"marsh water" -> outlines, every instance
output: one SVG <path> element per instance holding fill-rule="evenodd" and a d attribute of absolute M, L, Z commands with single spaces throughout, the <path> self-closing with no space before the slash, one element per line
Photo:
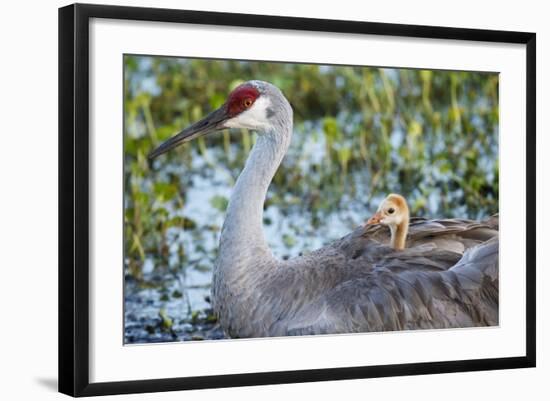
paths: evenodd
<path fill-rule="evenodd" d="M 498 212 L 498 73 L 460 72 L 204 60 L 125 56 L 125 343 L 180 341 L 224 338 L 210 306 L 210 284 L 220 231 L 231 190 L 255 140 L 255 134 L 246 130 L 224 131 L 181 147 L 150 164 L 145 155 L 161 142 L 221 104 L 230 90 L 244 79 L 263 79 L 279 86 L 293 105 L 295 115 L 293 139 L 289 150 L 269 189 L 264 210 L 264 231 L 275 256 L 289 258 L 315 249 L 346 234 L 365 221 L 389 192 L 397 192 L 407 196 L 413 216 L 482 218 Z"/>

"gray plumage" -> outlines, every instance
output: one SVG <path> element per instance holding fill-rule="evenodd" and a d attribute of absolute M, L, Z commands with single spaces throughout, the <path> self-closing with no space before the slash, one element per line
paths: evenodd
<path fill-rule="evenodd" d="M 389 230 L 383 227 L 359 228 L 342 239 L 310 254 L 287 261 L 260 261 L 250 264 L 236 282 L 230 283 L 215 280 L 216 308 L 222 325 L 232 337 L 249 337 L 318 334 L 483 326 L 498 325 L 498 232 L 483 224 L 461 220 L 415 220 L 412 224 L 407 248 L 399 252 L 388 246 Z"/>

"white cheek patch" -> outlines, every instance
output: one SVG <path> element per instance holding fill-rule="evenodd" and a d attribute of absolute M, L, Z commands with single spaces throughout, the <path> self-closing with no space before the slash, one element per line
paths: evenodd
<path fill-rule="evenodd" d="M 229 128 L 265 129 L 271 125 L 267 116 L 267 109 L 271 106 L 271 102 L 267 98 L 260 96 L 249 109 L 245 111 L 233 118 L 226 121 L 224 125 Z"/>

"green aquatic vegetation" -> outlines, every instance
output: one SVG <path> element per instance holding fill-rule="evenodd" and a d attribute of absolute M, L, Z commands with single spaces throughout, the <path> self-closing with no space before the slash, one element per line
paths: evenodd
<path fill-rule="evenodd" d="M 227 208 L 228 204 L 228 200 L 226 197 L 218 195 L 214 195 L 210 200 L 210 202 L 211 206 L 221 212 L 224 212 Z"/>

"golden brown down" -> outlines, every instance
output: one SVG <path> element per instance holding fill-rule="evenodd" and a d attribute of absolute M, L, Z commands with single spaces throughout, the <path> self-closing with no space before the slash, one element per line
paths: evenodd
<path fill-rule="evenodd" d="M 409 209 L 406 200 L 403 196 L 396 194 L 390 194 L 383 200 L 375 214 L 367 222 L 368 225 L 375 224 L 381 224 L 390 228 L 391 236 L 390 243 L 393 248 L 397 250 L 401 250 L 405 248 L 406 241 L 409 223 Z"/>

